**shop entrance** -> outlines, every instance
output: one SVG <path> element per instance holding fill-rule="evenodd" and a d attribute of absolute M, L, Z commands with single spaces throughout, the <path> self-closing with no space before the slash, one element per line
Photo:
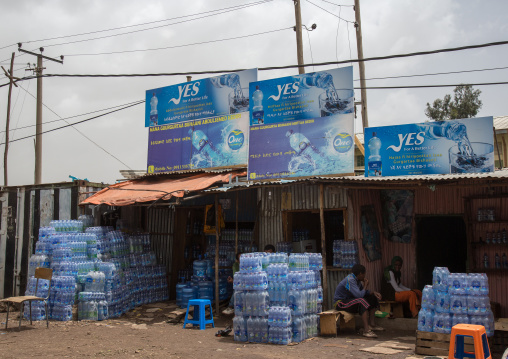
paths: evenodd
<path fill-rule="evenodd" d="M 434 267 L 448 267 L 450 272 L 461 273 L 466 273 L 467 249 L 467 240 L 465 223 L 463 216 L 417 216 L 416 221 L 417 241 L 416 245 L 417 273 L 417 282 L 418 288 L 422 288 L 428 284 L 432 284 L 432 272 Z"/>
<path fill-rule="evenodd" d="M 283 211 L 285 220 L 286 241 L 292 242 L 293 252 L 305 252 L 322 253 L 321 238 L 321 230 L 319 210 L 308 211 L 305 210 L 301 211 Z M 345 227 L 346 220 L 346 213 L 344 209 L 330 209 L 324 211 L 325 237 L 325 242 L 327 257 L 327 266 L 333 266 L 333 240 L 345 239 L 345 234 L 347 231 Z"/>

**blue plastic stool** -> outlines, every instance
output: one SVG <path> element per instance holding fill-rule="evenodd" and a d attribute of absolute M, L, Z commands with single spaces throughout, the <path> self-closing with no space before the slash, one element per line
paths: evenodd
<path fill-rule="evenodd" d="M 206 330 L 206 324 L 212 324 L 212 327 L 214 327 L 213 312 L 212 308 L 211 301 L 206 299 L 189 299 L 183 327 L 185 329 L 186 324 L 190 323 L 194 326 L 199 325 L 201 330 Z M 206 305 L 210 305 L 211 319 L 206 319 L 205 315 L 205 311 Z M 194 305 L 193 319 L 188 319 L 190 305 Z"/>

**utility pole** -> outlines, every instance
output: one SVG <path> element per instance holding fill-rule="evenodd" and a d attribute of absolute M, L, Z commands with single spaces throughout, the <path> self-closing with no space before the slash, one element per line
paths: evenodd
<path fill-rule="evenodd" d="M 361 89 L 361 106 L 362 124 L 364 128 L 369 126 L 368 122 L 367 107 L 367 99 L 365 77 L 365 67 L 363 59 L 362 31 L 361 26 L 360 4 L 360 0 L 355 0 L 354 11 L 355 9 L 355 23 L 357 43 L 357 48 L 359 64 L 360 81 Z"/>
<path fill-rule="evenodd" d="M 297 49 L 297 54 L 298 66 L 299 74 L 304 74 L 305 70 L 303 66 L 304 64 L 303 52 L 302 33 L 301 8 L 300 10 L 300 0 L 293 0 L 295 8 L 295 15 L 296 25 L 294 29 L 296 33 Z"/>
<path fill-rule="evenodd" d="M 8 157 L 9 137 L 10 115 L 11 102 L 12 86 L 14 83 L 14 86 L 18 87 L 14 80 L 14 79 L 18 80 L 20 79 L 13 76 L 13 68 L 15 53 L 13 52 L 11 57 L 10 70 L 7 72 L 2 65 L 2 69 L 4 72 L 6 77 L 8 77 L 10 81 L 9 83 L 8 98 L 7 110 L 6 127 L 6 136 L 4 154 L 4 186 L 8 186 Z"/>
<path fill-rule="evenodd" d="M 63 64 L 63 56 L 61 55 L 60 60 L 42 55 L 44 48 L 42 47 L 39 48 L 41 55 L 21 48 L 22 44 L 18 42 L 18 51 L 33 55 L 37 57 L 37 66 L 34 70 L 37 77 L 37 93 L 36 128 L 35 158 L 35 184 L 41 184 L 42 180 L 42 75 L 44 67 L 42 65 L 43 59 L 49 60 Z"/>

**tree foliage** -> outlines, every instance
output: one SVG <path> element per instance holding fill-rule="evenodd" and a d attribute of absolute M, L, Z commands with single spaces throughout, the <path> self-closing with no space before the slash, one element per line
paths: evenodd
<path fill-rule="evenodd" d="M 476 116 L 479 110 L 482 106 L 482 102 L 479 98 L 481 91 L 479 90 L 473 90 L 472 85 L 459 85 L 454 90 L 454 96 L 453 101 L 450 94 L 445 95 L 443 99 L 437 99 L 433 102 L 432 106 L 428 103 L 426 104 L 425 115 L 431 119 L 437 121 L 443 121 L 452 119 L 469 118 Z"/>

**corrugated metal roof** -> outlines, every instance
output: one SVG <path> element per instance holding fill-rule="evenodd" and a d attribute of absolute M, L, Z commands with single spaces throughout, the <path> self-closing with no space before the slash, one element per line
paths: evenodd
<path fill-rule="evenodd" d="M 504 129 L 508 129 L 508 116 L 497 116 L 499 117 L 494 117 L 494 127 L 498 130 Z"/>
<path fill-rule="evenodd" d="M 428 182 L 449 181 L 455 181 L 459 179 L 508 179 L 508 168 L 492 172 L 482 173 L 447 174 L 427 175 L 395 176 L 375 177 L 353 176 L 344 176 L 330 177 L 324 176 L 287 180 L 282 179 L 278 180 L 258 182 L 244 182 L 236 183 L 218 188 L 207 189 L 205 192 L 225 192 L 232 189 L 245 188 L 253 186 L 262 186 L 281 185 L 302 182 L 312 182 L 329 181 L 341 183 L 362 182 L 380 183 L 385 182 L 391 183 L 400 182 L 407 182 L 405 183 L 428 181 Z"/>

